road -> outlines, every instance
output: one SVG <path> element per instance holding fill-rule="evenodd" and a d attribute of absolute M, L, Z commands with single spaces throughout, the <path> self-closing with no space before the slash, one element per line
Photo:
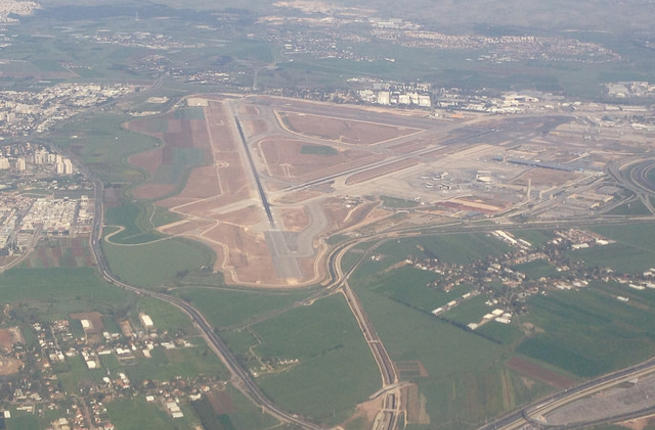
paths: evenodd
<path fill-rule="evenodd" d="M 344 274 L 341 268 L 341 260 L 348 250 L 364 241 L 377 241 L 378 245 L 390 240 L 427 234 L 456 234 L 464 232 L 484 232 L 498 229 L 561 228 L 570 225 L 618 224 L 646 220 L 642 219 L 637 220 L 596 217 L 596 218 L 527 223 L 520 225 L 510 223 L 468 222 L 460 222 L 428 228 L 420 228 L 414 227 L 359 237 L 343 243 L 334 248 L 328 256 L 328 275 L 330 280 L 323 289 L 304 301 L 308 303 L 341 289 L 379 367 L 384 387 L 391 387 L 398 382 L 397 372 L 387 351 L 369 320 L 358 299 L 348 283 L 348 279 L 358 266 L 354 266 Z M 170 304 L 181 310 L 190 317 L 212 349 L 225 365 L 231 374 L 236 385 L 250 400 L 264 411 L 284 422 L 293 424 L 304 429 L 321 429 L 322 427 L 303 418 L 280 409 L 263 393 L 253 380 L 247 370 L 243 369 L 223 340 L 217 334 L 201 313 L 193 306 L 177 297 L 132 286 L 113 277 L 103 255 L 101 244 L 103 221 L 103 183 L 95 179 L 95 215 L 90 244 L 101 274 L 106 281 L 135 294 L 154 298 Z M 399 415 L 397 409 L 400 403 L 397 392 L 392 390 L 385 393 L 385 403 L 394 401 L 394 410 L 383 409 L 384 419 L 379 422 L 378 429 L 392 430 L 397 428 Z M 482 428 L 481 430 L 502 429 L 506 430 L 521 428 L 515 424 L 524 419 L 523 413 L 529 406 Z M 559 393 L 540 402 L 559 401 L 569 397 L 574 391 Z M 594 380 L 575 389 L 580 390 L 593 385 L 607 382 L 608 376 Z M 632 377 L 633 367 L 613 374 L 617 377 L 628 375 Z M 655 366 L 655 359 L 638 368 L 643 371 L 644 366 Z"/>
<path fill-rule="evenodd" d="M 509 230 L 519 228 L 559 228 L 563 225 L 579 225 L 622 222 L 614 218 L 595 218 L 531 223 L 518 226 L 512 223 L 460 222 L 429 228 L 412 227 L 358 238 L 342 244 L 333 249 L 328 258 L 329 281 L 325 288 L 309 299 L 314 300 L 337 291 L 343 294 L 375 359 L 380 371 L 385 398 L 381 419 L 376 425 L 376 429 L 396 430 L 399 419 L 400 395 L 396 387 L 399 378 L 395 367 L 385 347 L 368 318 L 357 296 L 348 284 L 348 279 L 355 269 L 356 265 L 346 273 L 342 273 L 341 260 L 350 248 L 365 241 L 377 240 L 380 244 L 387 240 L 426 234 L 454 234 L 462 232 L 487 231 L 504 228 Z M 292 424 L 305 429 L 321 429 L 322 427 L 304 418 L 280 409 L 259 388 L 247 370 L 242 367 L 223 340 L 197 309 L 178 297 L 139 288 L 116 279 L 111 273 L 104 257 L 101 244 L 103 224 L 103 183 L 95 179 L 95 215 L 90 244 L 100 272 L 107 282 L 138 295 L 155 298 L 175 306 L 190 317 L 209 345 L 231 373 L 234 383 L 251 401 L 263 410 L 283 422 Z M 484 426 L 483 430 L 500 429 L 517 429 L 526 424 L 534 422 L 534 417 L 610 384 L 617 378 L 631 378 L 643 371 L 652 371 L 655 367 L 655 360 L 650 362 L 594 380 L 575 388 L 552 396 L 506 416 L 491 424 Z M 271 227 L 275 227 L 261 184 L 257 180 L 260 193 Z M 246 146 L 246 140 L 236 115 L 235 120 L 242 141 Z M 248 157 L 251 168 L 255 171 L 252 158 Z M 94 178 L 88 171 L 87 177 Z"/>
<path fill-rule="evenodd" d="M 115 278 L 111 273 L 103 253 L 101 244 L 103 225 L 103 203 L 102 199 L 104 187 L 100 180 L 95 179 L 95 214 L 90 243 L 93 254 L 96 260 L 99 272 L 106 281 L 111 284 L 138 295 L 154 298 L 170 304 L 181 310 L 190 317 L 205 339 L 210 347 L 224 364 L 232 376 L 235 385 L 243 394 L 264 411 L 283 422 L 295 425 L 303 429 L 316 430 L 322 429 L 322 427 L 300 416 L 284 411 L 275 405 L 261 390 L 251 377 L 248 371 L 243 368 L 222 339 L 216 333 L 213 328 L 196 308 L 178 297 L 143 289 L 130 285 Z"/>
<path fill-rule="evenodd" d="M 650 198 L 655 195 L 655 190 L 649 178 L 650 173 L 655 169 L 655 158 L 650 154 L 645 154 L 620 166 L 615 163 L 608 163 L 608 174 L 611 176 L 626 189 L 634 193 L 637 198 L 641 201 L 652 214 L 655 214 L 655 208 Z"/>
<path fill-rule="evenodd" d="M 616 422 L 616 420 L 632 418 L 652 413 L 652 408 L 594 421 L 581 421 L 569 426 L 550 426 L 539 418 L 559 407 L 578 399 L 603 390 L 612 386 L 655 371 L 655 357 L 631 367 L 614 372 L 586 382 L 577 386 L 554 394 L 525 406 L 518 410 L 506 415 L 491 423 L 482 426 L 479 430 L 515 430 L 531 424 L 540 428 L 582 428 L 594 424 L 598 424 L 606 422 Z"/>

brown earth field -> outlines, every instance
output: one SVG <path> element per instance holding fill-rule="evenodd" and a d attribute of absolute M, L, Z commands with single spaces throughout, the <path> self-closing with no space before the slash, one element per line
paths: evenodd
<path fill-rule="evenodd" d="M 7 353 L 11 352 L 14 344 L 20 343 L 24 343 L 24 340 L 20 331 L 19 327 L 12 327 L 10 328 L 0 328 L 0 349 Z"/>
<path fill-rule="evenodd" d="M 652 416 L 648 416 L 640 419 L 631 420 L 618 423 L 618 425 L 626 428 L 632 430 L 645 430 L 649 429 L 652 424 L 655 424 L 655 420 Z"/>
<path fill-rule="evenodd" d="M 176 186 L 173 184 L 167 184 L 147 183 L 136 188 L 133 193 L 133 196 L 138 199 L 151 200 L 157 200 L 175 191 Z"/>
<path fill-rule="evenodd" d="M 245 282 L 255 283 L 264 279 L 271 279 L 271 274 L 276 273 L 270 253 L 264 235 L 247 232 L 242 228 L 229 224 L 221 224 L 206 233 L 206 237 L 214 241 L 225 245 L 229 252 L 227 258 L 227 265 L 224 269 L 232 269 L 238 273 L 238 280 Z"/>
<path fill-rule="evenodd" d="M 407 422 L 410 424 L 430 425 L 430 419 L 425 409 L 425 398 L 421 396 L 417 384 L 411 384 L 403 389 L 403 395 L 400 396 L 405 406 L 404 408 L 407 412 Z"/>
<path fill-rule="evenodd" d="M 154 200 L 155 204 L 182 216 L 181 220 L 157 228 L 165 234 L 202 241 L 217 254 L 213 270 L 223 272 L 226 282 L 245 285 L 275 286 L 288 285 L 289 281 L 278 276 L 265 231 L 269 228 L 237 129 L 231 109 L 245 117 L 239 119 L 246 135 L 266 135 L 253 141 L 251 151 L 256 167 L 260 172 L 278 226 L 283 226 L 285 231 L 297 233 L 311 228 L 311 215 L 301 202 L 309 198 L 326 196 L 315 202 L 321 205 L 327 219 L 327 226 L 316 234 L 320 236 L 382 222 L 393 213 L 379 207 L 379 202 L 364 198 L 353 207 L 345 207 L 349 200 L 340 197 L 342 183 L 345 178 L 314 185 L 309 189 L 283 191 L 287 187 L 334 175 L 386 159 L 392 155 L 429 147 L 433 142 L 425 136 L 413 135 L 424 130 L 418 128 L 386 125 L 381 123 L 338 118 L 320 114 L 282 113 L 287 126 L 296 131 L 292 137 L 286 132 L 268 130 L 267 116 L 271 113 L 240 101 L 204 97 L 209 102 L 202 106 L 203 119 L 182 119 L 171 113 L 158 117 L 136 119 L 125 125 L 128 129 L 161 139 L 160 147 L 130 157 L 128 161 L 149 174 L 149 179 L 134 190 L 134 197 Z M 352 175 L 346 184 L 358 183 L 414 166 L 423 160 L 422 155 Z M 297 285 L 316 281 L 324 270 L 314 257 L 297 257 L 297 263 L 302 273 Z M 196 166 L 181 174 L 173 170 L 179 162 L 179 150 L 194 149 L 202 151 L 204 165 Z M 319 153 L 303 153 L 303 146 L 320 144 L 336 150 Z M 316 236 L 310 244 L 321 249 L 316 253 L 324 257 L 325 246 Z M 369 146 L 389 139 L 395 147 Z M 392 140 L 410 135 L 405 145 Z"/>
<path fill-rule="evenodd" d="M 334 232 L 352 227 L 363 222 L 374 210 L 379 203 L 377 202 L 368 202 L 362 203 L 353 208 L 346 208 L 344 205 L 342 200 L 333 198 L 326 200 L 324 207 L 325 213 L 328 219 L 329 227 L 329 232 Z"/>
<path fill-rule="evenodd" d="M 151 177 L 154 175 L 163 162 L 163 147 L 159 147 L 151 150 L 135 154 L 128 157 L 128 163 L 134 166 L 144 170 Z"/>
<path fill-rule="evenodd" d="M 174 208 L 179 205 L 193 202 L 199 199 L 206 199 L 216 196 L 216 198 L 185 206 L 182 213 L 203 215 L 209 209 L 251 197 L 248 181 L 232 129 L 228 124 L 228 118 L 221 103 L 211 102 L 205 109 L 205 117 L 207 118 L 209 134 L 208 136 L 213 158 L 211 165 L 198 167 L 193 169 L 186 184 L 180 193 L 175 196 L 162 200 L 158 204 L 167 208 Z"/>
<path fill-rule="evenodd" d="M 513 357 L 506 362 L 507 367 L 517 372 L 522 375 L 538 380 L 559 389 L 570 387 L 575 384 L 575 380 L 566 376 L 547 369 L 537 364 L 519 357 Z"/>
<path fill-rule="evenodd" d="M 557 171 L 550 169 L 536 168 L 532 168 L 511 182 L 518 185 L 527 185 L 529 180 L 533 186 L 560 186 L 577 177 L 577 174 L 573 172 Z"/>
<path fill-rule="evenodd" d="M 450 209 L 449 212 L 456 211 L 472 211 L 484 214 L 493 214 L 501 211 L 505 209 L 505 206 L 501 206 L 503 202 L 494 202 L 494 204 L 479 199 L 453 198 L 446 201 L 436 203 L 433 208 L 440 209 L 448 208 L 446 210 Z"/>
<path fill-rule="evenodd" d="M 358 404 L 356 408 L 356 412 L 348 419 L 341 424 L 341 428 L 348 428 L 348 425 L 354 421 L 360 419 L 364 419 L 366 423 L 366 428 L 370 428 L 374 422 L 377 414 L 384 406 L 384 396 L 379 396 L 378 398 L 374 399 Z"/>
<path fill-rule="evenodd" d="M 206 153 L 209 152 L 209 139 L 204 119 L 185 119 L 175 118 L 173 112 L 163 118 L 156 118 L 157 121 L 166 120 L 166 132 L 153 132 L 147 119 L 141 119 L 128 122 L 125 126 L 128 130 L 156 137 L 161 140 L 162 145 L 158 148 L 130 156 L 127 162 L 147 172 L 150 176 L 145 183 L 135 188 L 133 192 L 134 198 L 158 200 L 171 193 L 183 184 L 177 182 L 185 180 L 185 175 L 176 174 L 177 179 L 170 178 L 165 172 L 181 168 L 176 162 L 177 152 L 183 148 L 197 148 Z M 176 181 L 171 184 L 170 180 Z"/>
<path fill-rule="evenodd" d="M 302 190 L 287 193 L 279 199 L 279 202 L 285 204 L 292 204 L 299 203 L 304 201 L 324 194 L 324 193 L 318 190 L 314 189 L 300 189 Z"/>
<path fill-rule="evenodd" d="M 41 241 L 34 251 L 25 259 L 23 263 L 25 267 L 42 267 L 46 268 L 55 267 L 84 267 L 93 265 L 93 259 L 86 244 L 87 236 L 81 237 L 51 239 L 47 241 Z M 63 254 L 65 250 L 71 253 L 67 255 Z"/>
<path fill-rule="evenodd" d="M 191 199 L 200 198 L 205 198 L 222 194 L 222 192 L 215 166 L 203 166 L 195 168 L 191 172 L 184 188 L 178 196 Z"/>
<path fill-rule="evenodd" d="M 291 131 L 305 136 L 351 144 L 357 144 L 368 145 L 385 141 L 419 132 L 419 129 L 392 126 L 376 123 L 353 120 L 287 111 L 278 113 L 283 122 Z"/>
<path fill-rule="evenodd" d="M 259 147 L 271 176 L 283 179 L 296 178 L 302 180 L 311 180 L 356 167 L 366 161 L 370 162 L 380 156 L 374 157 L 370 152 L 349 149 L 337 152 L 332 155 L 306 154 L 302 153 L 302 148 L 306 143 L 299 140 L 291 140 L 283 138 L 266 138 L 258 143 Z"/>
<path fill-rule="evenodd" d="M 296 208 L 292 208 L 284 209 L 280 211 L 283 223 L 286 230 L 293 232 L 298 232 L 302 231 L 310 225 L 310 219 L 308 214 L 304 207 L 298 207 Z"/>
<path fill-rule="evenodd" d="M 425 377 L 429 376 L 428 372 L 420 361 L 412 360 L 414 361 L 402 361 L 396 362 L 396 366 L 405 379 L 409 379 L 417 377 Z"/>
<path fill-rule="evenodd" d="M 13 358 L 0 358 L 0 376 L 5 376 L 14 374 L 18 372 L 22 368 L 23 364 L 21 361 Z"/>
<path fill-rule="evenodd" d="M 226 392 L 222 391 L 212 391 L 207 394 L 207 397 L 214 411 L 218 415 L 223 415 L 233 413 L 234 409 L 233 402 L 230 396 Z"/>
<path fill-rule="evenodd" d="M 244 104 L 239 107 L 239 112 L 244 115 L 250 115 L 252 116 L 259 115 L 259 110 L 255 105 L 249 104 Z"/>
<path fill-rule="evenodd" d="M 264 221 L 265 219 L 263 211 L 260 206 L 254 205 L 250 205 L 245 208 L 222 214 L 218 217 L 221 222 L 231 223 L 242 226 L 251 226 Z"/>
<path fill-rule="evenodd" d="M 242 119 L 241 123 L 242 123 L 244 129 L 244 133 L 249 137 L 255 136 L 263 133 L 268 130 L 267 124 L 265 121 L 258 119 Z"/>

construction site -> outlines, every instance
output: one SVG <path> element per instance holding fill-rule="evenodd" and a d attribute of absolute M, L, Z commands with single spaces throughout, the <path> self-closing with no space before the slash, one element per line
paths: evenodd
<path fill-rule="evenodd" d="M 432 113 L 311 102 L 263 96 L 230 97 L 204 95 L 184 99 L 186 114 L 175 111 L 156 117 L 135 119 L 126 125 L 127 129 L 160 138 L 160 147 L 130 157 L 129 162 L 149 173 L 149 180 L 134 190 L 134 198 L 148 199 L 180 216 L 180 220 L 158 227 L 161 233 L 200 240 L 212 248 L 217 256 L 213 270 L 223 272 L 228 283 L 258 286 L 285 287 L 318 284 L 325 278 L 326 239 L 336 234 L 355 237 L 362 231 L 385 231 L 405 225 L 433 225 L 455 219 L 489 217 L 509 219 L 528 213 L 540 219 L 566 215 L 589 216 L 622 203 L 621 191 L 608 183 L 604 174 L 607 164 L 623 156 L 609 148 L 602 135 L 589 139 L 590 126 L 575 115 L 560 112 L 503 116 L 478 113 Z M 188 175 L 179 174 L 178 165 L 189 166 Z"/>

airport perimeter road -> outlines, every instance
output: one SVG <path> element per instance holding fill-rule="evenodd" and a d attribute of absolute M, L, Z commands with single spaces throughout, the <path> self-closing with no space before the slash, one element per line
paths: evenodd
<path fill-rule="evenodd" d="M 236 387 L 248 398 L 264 411 L 283 422 L 295 425 L 302 429 L 319 430 L 323 428 L 297 415 L 286 412 L 277 407 L 261 390 L 253 380 L 247 370 L 243 369 L 238 361 L 221 338 L 217 334 L 201 313 L 194 307 L 180 298 L 135 287 L 113 277 L 103 254 L 101 245 L 103 224 L 103 204 L 102 200 L 104 187 L 101 181 L 95 179 L 95 217 L 90 242 L 91 248 L 97 263 L 98 269 L 105 280 L 114 285 L 138 295 L 150 297 L 166 302 L 178 308 L 190 317 L 209 345 L 231 374 Z"/>

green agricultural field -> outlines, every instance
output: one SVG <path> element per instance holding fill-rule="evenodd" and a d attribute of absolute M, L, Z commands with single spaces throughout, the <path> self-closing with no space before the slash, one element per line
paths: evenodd
<path fill-rule="evenodd" d="M 373 285 L 356 284 L 355 288 L 366 310 L 394 361 L 399 362 L 421 362 L 429 375 L 413 379 L 418 383 L 420 394 L 426 398 L 425 412 L 430 416 L 430 425 L 415 425 L 410 428 L 426 429 L 435 423 L 444 423 L 440 428 L 456 430 L 476 428 L 486 418 L 498 415 L 536 397 L 545 393 L 547 389 L 541 384 L 536 384 L 517 377 L 502 364 L 513 353 L 509 348 L 438 319 L 431 315 L 399 303 L 377 292 Z"/>
<path fill-rule="evenodd" d="M 53 370 L 56 374 L 66 392 L 71 393 L 79 391 L 79 387 L 88 383 L 100 383 L 106 374 L 102 369 L 88 369 L 83 359 L 79 356 L 66 358 L 66 361 L 53 366 Z"/>
<path fill-rule="evenodd" d="M 112 272 L 122 280 L 135 285 L 147 287 L 154 287 L 173 283 L 180 280 L 191 272 L 197 272 L 212 266 L 215 257 L 211 250 L 200 243 L 184 239 L 174 238 L 170 238 L 159 241 L 135 245 L 121 245 L 109 243 L 105 240 L 102 245 L 106 257 Z"/>
<path fill-rule="evenodd" d="M 308 144 L 304 144 L 301 148 L 301 154 L 314 155 L 330 156 L 338 154 L 337 150 L 329 146 L 324 145 Z"/>
<path fill-rule="evenodd" d="M 364 258 L 365 251 L 360 249 L 351 249 L 344 255 L 341 261 L 341 266 L 343 273 L 347 272 L 354 267 L 354 265 Z"/>
<path fill-rule="evenodd" d="M 650 215 L 650 211 L 646 207 L 640 200 L 635 200 L 616 207 L 607 213 L 613 215 Z"/>
<path fill-rule="evenodd" d="M 470 290 L 467 286 L 462 286 L 455 288 L 449 292 L 446 292 L 441 289 L 434 287 L 429 287 L 426 285 L 439 277 L 435 273 L 421 270 L 410 266 L 406 266 L 389 272 L 384 272 L 367 280 L 367 285 L 375 292 L 414 309 L 428 313 L 435 309 L 444 305 L 452 300 L 459 298 Z"/>
<path fill-rule="evenodd" d="M 569 251 L 568 254 L 571 259 L 583 261 L 586 267 L 609 267 L 620 273 L 640 273 L 654 266 L 655 258 L 655 252 L 648 247 L 626 245 L 622 243 L 617 243 L 604 246 L 599 246 L 573 251 Z"/>
<path fill-rule="evenodd" d="M 531 243 L 534 247 L 538 247 L 553 239 L 554 237 L 552 231 L 536 230 L 521 230 L 511 232 L 517 237 L 527 241 Z"/>
<path fill-rule="evenodd" d="M 136 297 L 108 284 L 99 278 L 93 268 L 60 268 L 38 269 L 14 268 L 0 275 L 0 302 L 17 304 L 19 312 L 24 313 L 26 318 L 32 314 L 39 320 L 61 318 L 67 318 L 68 313 L 86 311 L 91 309 L 110 314 L 118 309 L 128 307 L 134 302 Z"/>
<path fill-rule="evenodd" d="M 122 399 L 111 402 L 106 405 L 110 419 L 117 429 L 132 430 L 177 430 L 178 427 L 174 424 L 172 420 L 162 409 L 158 408 L 156 404 L 144 402 L 146 400 L 138 399 Z"/>
<path fill-rule="evenodd" d="M 38 416 L 24 411 L 19 411 L 13 408 L 10 408 L 11 418 L 4 421 L 7 430 L 38 430 L 50 427 L 52 422 L 53 421 L 66 415 L 66 412 L 60 409 L 44 410 L 42 414 Z"/>
<path fill-rule="evenodd" d="M 476 329 L 477 333 L 505 345 L 513 345 L 524 337 L 523 332 L 514 324 L 507 325 L 494 321 L 492 321 Z"/>
<path fill-rule="evenodd" d="M 236 290 L 186 287 L 175 292 L 180 297 L 196 306 L 214 327 L 218 328 L 246 323 L 249 319 L 282 309 L 288 308 L 295 302 L 304 298 L 309 294 L 308 290 L 281 292 L 270 292 L 263 290 Z"/>
<path fill-rule="evenodd" d="M 553 278 L 557 278 L 561 276 L 561 273 L 557 271 L 555 267 L 549 263 L 543 260 L 536 260 L 531 262 L 520 264 L 513 267 L 514 270 L 521 272 L 525 274 L 528 280 L 535 280 L 544 277 Z"/>
<path fill-rule="evenodd" d="M 20 413 L 12 412 L 12 419 L 6 421 L 6 426 L 7 430 L 39 430 L 43 428 L 38 419 L 35 415 L 24 413 L 26 412 Z"/>
<path fill-rule="evenodd" d="M 515 354 L 514 349 L 524 335 L 517 326 L 492 322 L 474 331 L 465 330 L 461 325 L 480 321 L 483 315 L 493 310 L 484 303 L 488 299 L 483 295 L 467 299 L 455 308 L 441 316 L 454 322 L 450 323 L 432 315 L 430 311 L 452 300 L 461 298 L 472 287 L 460 286 L 448 293 L 425 285 L 439 275 L 406 266 L 385 272 L 386 268 L 411 255 L 442 258 L 448 258 L 447 251 L 452 248 L 454 252 L 452 257 L 465 264 L 507 250 L 499 241 L 482 234 L 428 237 L 388 242 L 375 250 L 373 254 L 382 255 L 381 261 L 366 260 L 356 271 L 351 280 L 351 285 L 359 296 L 364 308 L 394 361 L 400 365 L 420 362 L 428 375 L 411 377 L 418 385 L 420 394 L 425 400 L 425 412 L 430 418 L 430 424 L 411 424 L 408 428 L 417 429 L 434 428 L 435 423 L 439 423 L 439 428 L 457 430 L 475 428 L 487 418 L 493 417 L 546 393 L 552 389 L 542 383 L 517 374 L 505 366 L 504 362 Z"/>
<path fill-rule="evenodd" d="M 501 241 L 481 233 L 468 233 L 462 234 L 427 236 L 416 238 L 399 239 L 386 242 L 376 250 L 377 253 L 392 256 L 394 262 L 403 260 L 410 256 L 425 257 L 435 257 L 442 261 L 455 264 L 467 264 L 491 255 L 499 255 L 509 251 L 509 247 Z"/>
<path fill-rule="evenodd" d="M 195 333 L 195 329 L 189 317 L 181 311 L 169 304 L 156 299 L 146 297 L 139 300 L 135 307 L 136 308 L 132 318 L 134 325 L 139 325 L 138 317 L 138 313 L 143 312 L 149 315 L 153 321 L 154 326 L 159 330 L 166 330 L 170 332 L 174 332 L 182 329 L 187 334 L 191 334 Z"/>
<path fill-rule="evenodd" d="M 485 303 L 488 299 L 485 295 L 480 295 L 467 300 L 466 300 L 457 305 L 454 309 L 448 311 L 440 315 L 441 316 L 446 319 L 461 324 L 466 325 L 470 323 L 478 323 L 484 315 L 492 311 L 494 308 L 487 305 Z"/>
<path fill-rule="evenodd" d="M 124 366 L 123 368 L 133 382 L 139 384 L 148 378 L 161 381 L 174 379 L 178 377 L 193 377 L 199 375 L 208 375 L 222 378 L 227 376 L 227 371 L 217 357 L 201 339 L 197 346 L 188 348 L 178 348 L 170 350 L 166 350 L 161 347 L 156 348 L 151 351 L 152 358 L 139 358 L 137 364 L 133 366 Z"/>
<path fill-rule="evenodd" d="M 652 316 L 655 297 L 651 297 L 650 301 L 638 304 L 623 303 L 616 300 L 617 293 L 624 294 L 614 287 L 602 284 L 597 284 L 580 291 L 555 292 L 548 295 L 532 297 L 528 303 L 528 315 L 522 319 L 531 322 L 540 329 L 539 334 L 525 340 L 518 346 L 518 351 L 533 358 L 540 360 L 581 377 L 591 377 L 632 364 L 655 354 L 655 341 L 652 337 L 652 333 L 655 328 L 655 321 Z"/>
<path fill-rule="evenodd" d="M 341 296 L 333 296 L 318 301 L 311 306 L 296 308 L 270 320 L 255 325 L 251 328 L 261 342 L 255 345 L 255 353 L 264 360 L 299 359 L 299 363 L 281 372 L 260 376 L 257 380 L 264 391 L 278 404 L 285 409 L 305 415 L 320 422 L 334 424 L 341 422 L 353 413 L 356 404 L 363 401 L 380 387 L 380 377 L 374 360 L 354 319 Z M 232 337 L 228 336 L 226 341 L 231 342 Z"/>
<path fill-rule="evenodd" d="M 594 231 L 616 241 L 621 244 L 655 252 L 655 224 L 649 223 L 634 223 L 636 224 L 601 226 L 593 228 Z"/>

